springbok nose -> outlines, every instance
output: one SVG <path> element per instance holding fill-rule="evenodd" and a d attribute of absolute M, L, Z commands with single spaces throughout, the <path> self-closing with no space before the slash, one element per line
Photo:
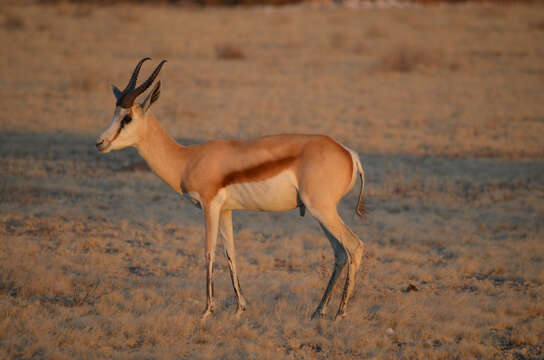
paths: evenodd
<path fill-rule="evenodd" d="M 104 143 L 104 140 L 100 140 L 98 143 L 97 141 L 95 145 L 97 149 L 100 149 L 101 145 Z"/>

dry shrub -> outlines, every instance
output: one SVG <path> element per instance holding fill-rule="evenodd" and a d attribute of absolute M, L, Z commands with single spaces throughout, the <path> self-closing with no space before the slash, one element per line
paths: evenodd
<path fill-rule="evenodd" d="M 129 24 L 137 22 L 141 23 L 145 21 L 144 14 L 141 8 L 136 7 L 132 6 L 120 6 L 115 9 L 115 13 L 120 21 L 126 24 Z"/>
<path fill-rule="evenodd" d="M 37 24 L 36 25 L 36 29 L 38 32 L 42 32 L 46 31 L 51 30 L 51 25 L 48 23 L 39 23 Z"/>
<path fill-rule="evenodd" d="M 90 75 L 92 74 L 85 74 L 87 75 L 82 75 L 74 77 L 72 81 L 71 85 L 74 90 L 87 93 L 92 91 L 97 88 L 98 84 L 98 82 Z"/>
<path fill-rule="evenodd" d="M 544 31 L 544 20 L 539 21 L 535 22 L 534 22 L 530 24 L 530 28 L 533 29 L 541 31 Z"/>
<path fill-rule="evenodd" d="M 467 2 L 467 0 L 409 0 L 410 2 L 423 4 L 427 4 L 446 3 L 458 3 Z"/>
<path fill-rule="evenodd" d="M 499 7 L 493 6 L 484 6 L 480 9 L 478 9 L 477 14 L 479 17 L 486 18 L 495 19 L 500 18 L 505 16 L 504 10 Z"/>
<path fill-rule="evenodd" d="M 154 58 L 168 58 L 173 57 L 175 52 L 175 48 L 171 43 L 163 42 L 157 42 L 152 45 L 151 50 L 151 56 Z"/>
<path fill-rule="evenodd" d="M 10 31 L 15 31 L 22 30 L 25 28 L 25 24 L 23 20 L 20 16 L 11 14 L 8 14 L 5 19 L 3 25 L 4 28 Z"/>
<path fill-rule="evenodd" d="M 92 16 L 93 12 L 93 8 L 90 6 L 81 5 L 76 7 L 73 12 L 73 16 L 79 18 L 88 18 Z"/>
<path fill-rule="evenodd" d="M 386 71 L 406 73 L 411 72 L 421 67 L 428 67 L 438 65 L 440 64 L 440 56 L 436 53 L 408 46 L 400 46 L 394 49 L 393 49 L 379 60 L 377 67 L 379 70 Z"/>
<path fill-rule="evenodd" d="M 243 6 L 266 5 L 270 5 L 274 6 L 299 3 L 303 0 L 38 0 L 40 4 L 56 5 L 60 3 L 88 3 L 88 4 L 105 6 L 119 4 L 135 4 L 158 5 L 176 5 L 189 6 L 193 5 L 206 6 L 235 6 L 239 5 Z"/>
<path fill-rule="evenodd" d="M 37 0 L 38 3 L 52 5 L 56 5 L 64 3 L 88 3 L 88 4 L 105 6 L 119 4 L 135 4 L 158 5 L 207 6 L 258 6 L 262 5 L 277 6 L 305 2 L 310 3 L 315 2 L 319 3 L 323 0 Z M 457 3 L 480 2 L 484 2 L 484 0 L 403 0 L 406 2 L 410 2 L 422 4 Z M 488 0 L 485 2 L 506 3 L 516 3 L 533 2 L 536 0 Z M 336 0 L 333 2 L 341 4 L 343 0 Z"/>
<path fill-rule="evenodd" d="M 247 58 L 245 54 L 241 49 L 241 48 L 231 43 L 226 43 L 222 44 L 219 44 L 215 46 L 216 58 L 224 60 L 239 60 Z"/>
<path fill-rule="evenodd" d="M 367 38 L 375 38 L 375 39 L 379 38 L 383 38 L 387 37 L 387 33 L 382 29 L 378 27 L 374 26 L 372 26 L 367 29 L 366 34 Z"/>
<path fill-rule="evenodd" d="M 347 38 L 346 37 L 343 33 L 338 32 L 331 34 L 329 41 L 330 47 L 333 49 L 341 49 L 345 47 L 347 42 Z"/>
<path fill-rule="evenodd" d="M 452 4 L 469 3 L 494 3 L 503 4 L 526 3 L 531 3 L 535 0 L 406 0 L 410 2 L 422 4 L 433 4 L 448 3 Z"/>

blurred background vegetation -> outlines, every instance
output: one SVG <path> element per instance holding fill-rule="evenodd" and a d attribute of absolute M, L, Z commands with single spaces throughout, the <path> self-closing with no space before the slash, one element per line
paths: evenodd
<path fill-rule="evenodd" d="M 332 3 L 342 4 L 346 2 L 364 5 L 381 4 L 414 4 L 459 3 L 502 3 L 506 4 L 515 3 L 535 3 L 539 0 L 38 0 L 39 3 L 54 4 L 66 2 L 75 3 L 82 3 L 95 4 L 107 6 L 122 3 L 144 4 L 151 5 L 163 5 L 208 6 L 243 6 L 266 5 L 277 6 L 290 4 L 305 3 L 323 4 Z"/>

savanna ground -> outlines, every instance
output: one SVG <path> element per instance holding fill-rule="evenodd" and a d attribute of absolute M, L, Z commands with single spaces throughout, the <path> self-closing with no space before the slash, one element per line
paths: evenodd
<path fill-rule="evenodd" d="M 0 358 L 458 358 L 543 359 L 544 353 L 544 5 L 470 5 L 357 10 L 295 6 L 282 9 L 199 9 L 168 7 L 79 6 L 60 3 L 54 6 L 0 6 L 0 302 Z M 337 288 L 325 319 L 308 320 L 323 292 L 333 265 L 332 251 L 314 219 L 299 216 L 297 211 L 279 214 L 236 212 L 235 238 L 242 289 L 251 304 L 240 320 L 234 316 L 235 304 L 220 241 L 215 282 L 219 309 L 205 324 L 198 320 L 206 302 L 202 216 L 197 208 L 174 193 L 142 165 L 134 149 L 101 156 L 94 150 L 94 140 L 110 121 L 114 103 L 108 84 L 124 86 L 137 59 L 148 55 L 169 60 L 162 72 L 163 93 L 152 109 L 165 128 L 182 143 L 198 143 L 214 138 L 249 138 L 280 132 L 326 133 L 359 152 L 367 175 L 368 220 L 360 221 L 354 214 L 357 193 L 354 189 L 339 206 L 344 219 L 368 246 L 347 319 L 331 321 L 340 298 Z M 146 63 L 142 76 L 152 67 Z"/>

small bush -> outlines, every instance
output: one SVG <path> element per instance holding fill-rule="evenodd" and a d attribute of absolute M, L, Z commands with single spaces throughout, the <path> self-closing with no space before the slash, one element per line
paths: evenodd
<path fill-rule="evenodd" d="M 330 47 L 333 49 L 341 49 L 345 47 L 347 42 L 347 40 L 346 36 L 342 33 L 336 32 L 330 36 L 329 41 Z"/>
<path fill-rule="evenodd" d="M 437 63 L 438 60 L 436 55 L 420 49 L 404 46 L 394 49 L 382 57 L 378 65 L 378 68 L 383 71 L 403 72 L 404 73 L 411 72 L 420 67 L 426 67 Z"/>
<path fill-rule="evenodd" d="M 530 27 L 533 29 L 541 31 L 544 31 L 544 20 L 536 22 L 530 24 Z"/>
<path fill-rule="evenodd" d="M 268 5 L 275 6 L 300 3 L 303 0 L 37 0 L 38 2 L 43 4 L 54 5 L 65 2 L 74 3 L 78 4 L 82 3 L 105 6 L 117 4 L 139 4 L 154 5 L 195 6 L 193 5 L 202 6 L 249 6 Z"/>
<path fill-rule="evenodd" d="M 368 48 L 367 47 L 363 42 L 358 42 L 353 46 L 352 50 L 354 54 L 358 54 L 359 55 L 364 54 L 368 52 Z"/>
<path fill-rule="evenodd" d="M 228 43 L 216 45 L 215 52 L 216 50 L 216 56 L 218 59 L 229 60 L 236 60 L 245 59 L 246 57 L 243 51 L 237 46 L 233 44 Z"/>
<path fill-rule="evenodd" d="M 25 28 L 25 24 L 22 18 L 16 15 L 10 14 L 8 14 L 5 19 L 3 25 L 5 29 L 12 31 L 22 30 Z"/>
<path fill-rule="evenodd" d="M 71 86 L 74 90 L 87 93 L 88 92 L 90 92 L 94 90 L 98 87 L 98 82 L 89 74 L 84 74 L 76 76 L 72 79 Z"/>
<path fill-rule="evenodd" d="M 429 4 L 448 3 L 452 4 L 467 3 L 486 3 L 484 2 L 503 4 L 526 3 L 530 3 L 534 0 L 486 0 L 488 1 L 482 0 L 406 0 L 409 2 L 424 4 Z"/>
<path fill-rule="evenodd" d="M 76 8 L 73 13 L 73 16 L 79 18 L 88 18 L 92 16 L 94 11 L 92 7 L 82 5 L 77 7 Z"/>
<path fill-rule="evenodd" d="M 383 38 L 387 37 L 387 33 L 382 29 L 376 26 L 372 26 L 368 28 L 366 32 L 366 37 L 369 38 L 374 39 Z"/>
<path fill-rule="evenodd" d="M 106 6 L 117 4 L 141 4 L 154 5 L 209 6 L 260 6 L 264 5 L 273 6 L 278 6 L 308 2 L 310 3 L 314 0 L 37 0 L 38 3 L 52 5 L 56 5 L 62 3 L 75 3 L 79 4 L 83 3 Z M 429 5 L 443 3 L 458 3 L 485 2 L 485 0 L 401 0 L 401 1 L 410 3 L 417 3 L 425 5 Z M 536 0 L 487 0 L 487 2 L 502 3 L 516 3 L 533 2 Z M 345 0 L 333 0 L 335 3 L 340 4 Z M 364 2 L 372 3 L 374 0 L 365 0 Z"/>

